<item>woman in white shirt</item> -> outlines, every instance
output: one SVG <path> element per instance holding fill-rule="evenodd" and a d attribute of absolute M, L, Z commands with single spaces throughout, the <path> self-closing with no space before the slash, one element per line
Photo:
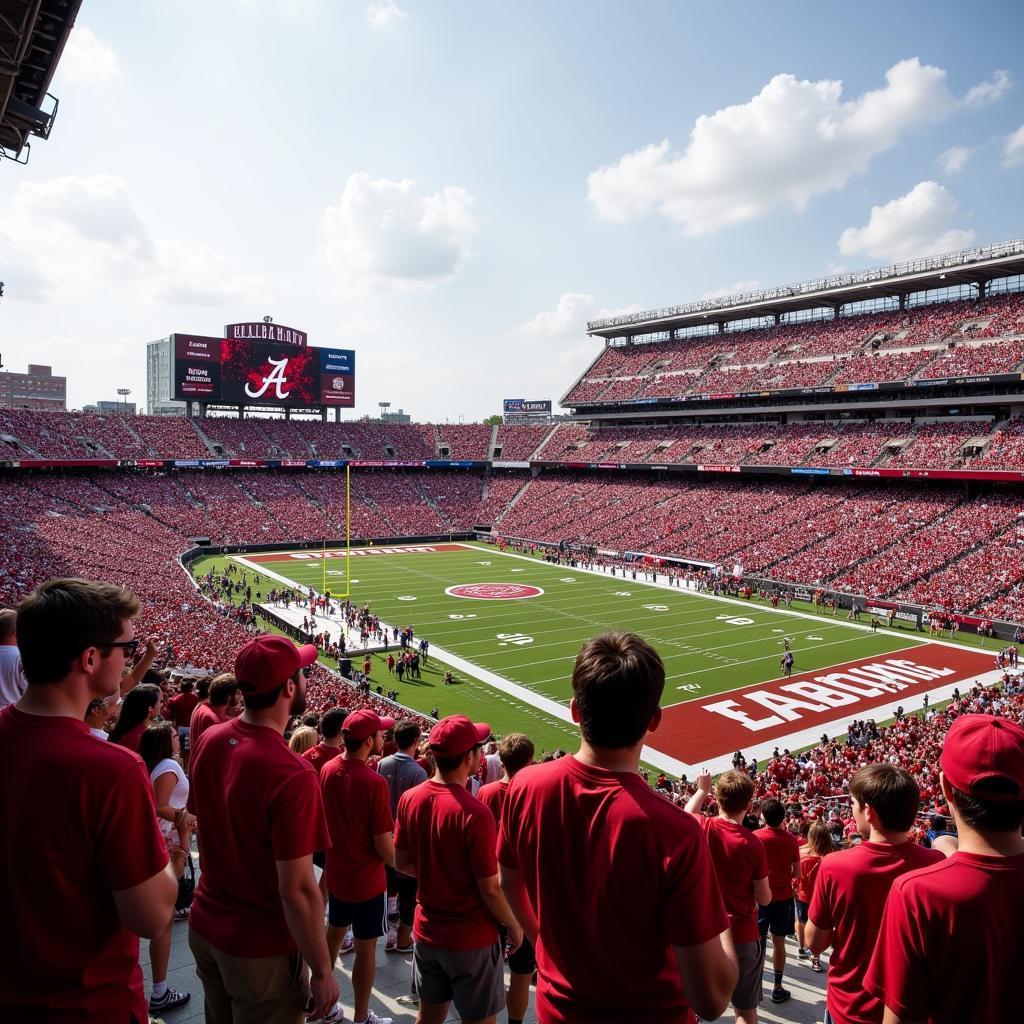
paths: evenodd
<path fill-rule="evenodd" d="M 169 847 L 179 846 L 189 852 L 195 819 L 186 809 L 189 792 L 189 783 L 180 763 L 180 744 L 176 729 L 170 721 L 156 721 L 148 725 L 139 740 L 139 751 L 149 771 L 155 797 L 157 820 Z M 190 993 L 177 991 L 168 987 L 166 982 L 171 946 L 172 917 L 164 933 L 150 942 L 150 954 L 153 982 L 153 990 L 149 1005 L 151 1014 L 184 1006 L 190 1000 Z"/>

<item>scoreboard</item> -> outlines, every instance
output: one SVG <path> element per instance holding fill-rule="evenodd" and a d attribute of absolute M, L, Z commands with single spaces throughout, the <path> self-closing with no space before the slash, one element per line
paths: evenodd
<path fill-rule="evenodd" d="M 353 350 L 314 347 L 279 341 L 258 341 L 237 337 L 219 338 L 176 333 L 171 336 L 173 355 L 173 397 L 178 400 L 231 405 L 258 405 L 305 408 L 323 406 L 354 408 L 355 354 Z"/>

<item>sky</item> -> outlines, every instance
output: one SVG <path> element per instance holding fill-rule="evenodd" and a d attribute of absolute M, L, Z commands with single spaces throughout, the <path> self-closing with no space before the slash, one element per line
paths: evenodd
<path fill-rule="evenodd" d="M 145 405 L 145 342 L 176 332 L 218 335 L 225 324 L 267 317 L 309 333 L 310 344 L 356 350 L 356 408 L 343 416 L 377 415 L 382 400 L 422 421 L 474 421 L 501 411 L 502 398 L 560 399 L 602 346 L 586 335 L 587 320 L 622 311 L 652 308 L 1024 236 L 1024 5 L 1017 2 L 769 3 L 578 0 L 143 0 L 85 0 L 51 88 L 61 105 L 50 140 L 35 142 L 27 167 L 0 161 L 0 353 L 7 370 L 45 362 L 67 377 L 69 408 L 114 397 L 121 386 Z"/>

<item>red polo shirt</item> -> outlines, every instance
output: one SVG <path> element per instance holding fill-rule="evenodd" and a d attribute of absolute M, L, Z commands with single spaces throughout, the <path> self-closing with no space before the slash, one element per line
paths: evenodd
<path fill-rule="evenodd" d="M 139 939 L 120 923 L 112 893 L 139 885 L 163 869 L 168 860 L 166 845 L 157 826 L 152 788 L 142 759 L 124 747 L 96 740 L 85 723 L 72 718 L 29 715 L 10 705 L 0 713 L 0 846 L 7 882 L 0 890 L 0 908 L 9 936 L 8 952 L 0 959 L 0 1001 L 4 1020 L 44 1020 L 58 1024 L 105 1024 L 112 1021 L 147 1020 L 147 1007 L 139 961 Z"/>
<path fill-rule="evenodd" d="M 740 824 L 721 818 L 700 817 L 699 821 L 709 849 L 735 943 L 759 942 L 756 901 L 754 895 L 754 882 L 769 876 L 769 870 L 764 845 L 752 832 Z"/>
<path fill-rule="evenodd" d="M 322 771 L 326 764 L 340 756 L 343 750 L 341 746 L 332 747 L 321 742 L 301 754 L 302 758 L 312 764 L 318 776 L 322 776 Z"/>
<path fill-rule="evenodd" d="M 387 781 L 359 759 L 337 756 L 325 765 L 321 777 L 325 813 L 331 837 L 331 847 L 327 852 L 325 869 L 328 892 L 337 898 L 349 902 L 362 902 L 383 894 L 387 887 L 384 863 L 377 852 L 374 843 L 374 836 L 392 832 L 394 823 L 391 811 Z"/>
<path fill-rule="evenodd" d="M 220 713 L 227 709 L 215 709 L 206 703 L 199 703 L 193 711 L 190 720 L 190 730 L 189 741 L 190 749 L 194 751 L 198 740 L 207 729 L 224 721 L 226 716 Z"/>
<path fill-rule="evenodd" d="M 296 945 L 288 929 L 278 890 L 276 862 L 296 859 L 329 847 L 330 840 L 323 812 L 319 784 L 313 767 L 290 750 L 282 735 L 272 729 L 235 719 L 210 728 L 192 752 L 188 808 L 198 817 L 202 871 L 190 916 L 190 926 L 222 952 L 239 957 L 267 957 L 295 951 Z"/>
<path fill-rule="evenodd" d="M 190 728 L 191 714 L 200 702 L 199 696 L 193 691 L 176 694 L 167 704 L 167 717 L 179 728 Z"/>
<path fill-rule="evenodd" d="M 502 779 L 481 786 L 477 793 L 477 798 L 490 809 L 497 825 L 500 825 L 501 813 L 510 783 Z"/>
<path fill-rule="evenodd" d="M 408 852 L 417 868 L 418 890 L 413 937 L 419 942 L 449 950 L 469 950 L 490 947 L 498 941 L 497 923 L 480 896 L 477 880 L 497 875 L 496 847 L 497 833 L 491 812 L 463 786 L 451 786 L 430 779 L 402 794 L 398 806 L 395 840 L 396 848 Z"/>
<path fill-rule="evenodd" d="M 763 843 L 767 857 L 769 869 L 769 880 L 773 902 L 793 898 L 793 883 L 792 866 L 799 863 L 799 844 L 796 838 L 784 829 L 767 826 L 753 832 L 755 836 Z"/>

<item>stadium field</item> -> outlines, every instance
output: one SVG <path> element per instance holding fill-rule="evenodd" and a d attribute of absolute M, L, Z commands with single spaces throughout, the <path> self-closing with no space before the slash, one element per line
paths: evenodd
<path fill-rule="evenodd" d="M 989 656 L 954 645 L 930 643 L 908 630 L 871 632 L 866 626 L 648 584 L 642 580 L 569 568 L 475 544 L 436 544 L 413 547 L 382 547 L 353 550 L 348 581 L 344 552 L 327 551 L 326 582 L 333 594 L 343 594 L 348 584 L 353 602 L 369 606 L 385 623 L 411 627 L 431 644 L 431 663 L 422 680 L 399 682 L 386 671 L 385 656 L 374 656 L 373 683 L 398 690 L 400 702 L 419 711 L 463 712 L 488 720 L 497 732 L 528 731 L 543 750 L 571 744 L 578 735 L 568 713 L 573 660 L 585 639 L 610 629 L 629 629 L 647 638 L 662 654 L 667 675 L 663 701 L 664 719 L 644 756 L 648 764 L 680 772 L 699 764 L 727 767 L 731 752 L 741 747 L 749 754 L 779 744 L 796 748 L 869 709 L 918 708 L 924 692 L 934 696 L 993 668 Z M 320 551 L 234 555 L 248 568 L 266 574 L 265 590 L 282 580 L 320 591 L 326 571 Z M 784 639 L 789 639 L 794 657 L 793 678 L 780 679 Z M 455 688 L 441 685 L 442 673 L 451 667 L 458 682 Z"/>

